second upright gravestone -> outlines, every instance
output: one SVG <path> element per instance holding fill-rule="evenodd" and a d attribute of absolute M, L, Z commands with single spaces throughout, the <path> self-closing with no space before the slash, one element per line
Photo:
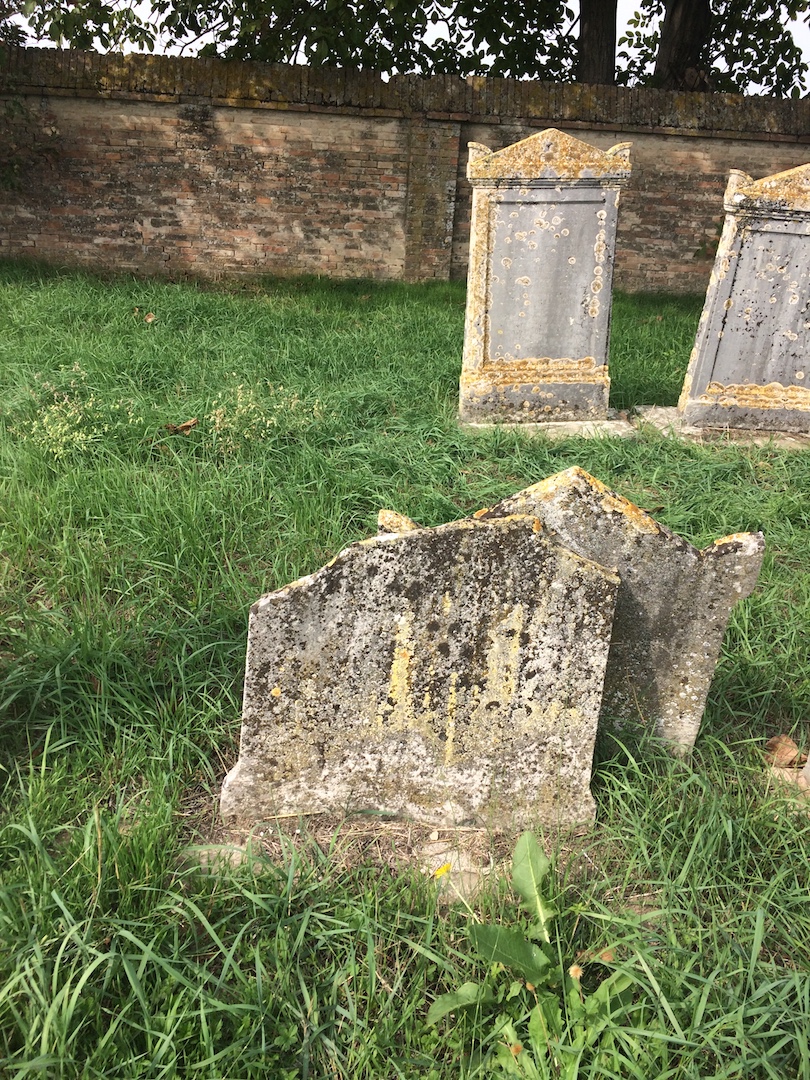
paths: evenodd
<path fill-rule="evenodd" d="M 460 391 L 460 419 L 465 422 L 497 422 L 599 421 L 607 417 L 609 383 L 607 361 L 613 262 L 620 188 L 629 176 L 629 144 L 620 144 L 605 152 L 554 129 L 548 129 L 495 153 L 472 142 L 467 174 L 473 188 L 466 324 Z"/>
<path fill-rule="evenodd" d="M 810 364 L 806 350 L 810 326 L 810 164 L 756 181 L 738 170 L 732 170 L 725 195 L 725 223 L 679 405 L 684 423 L 701 428 L 745 428 L 765 431 L 810 432 Z"/>

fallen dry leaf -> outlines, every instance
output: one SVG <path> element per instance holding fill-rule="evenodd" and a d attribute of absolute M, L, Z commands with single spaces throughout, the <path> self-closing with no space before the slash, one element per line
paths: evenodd
<path fill-rule="evenodd" d="M 167 431 L 171 434 L 177 434 L 188 435 L 193 428 L 199 423 L 198 418 L 195 417 L 177 425 L 169 423 L 164 426 Z"/>
<path fill-rule="evenodd" d="M 807 755 L 800 752 L 796 743 L 787 735 L 781 734 L 769 739 L 765 746 L 765 759 L 768 764 L 781 769 L 799 768 L 807 762 Z"/>
<path fill-rule="evenodd" d="M 796 789 L 810 798 L 810 782 L 803 772 L 795 768 L 784 768 L 771 766 L 768 772 L 777 780 L 784 785 Z"/>
<path fill-rule="evenodd" d="M 581 950 L 576 953 L 577 959 L 585 963 L 598 962 L 609 964 L 613 963 L 615 959 L 615 954 L 612 949 L 608 948 L 597 952 L 592 952 L 588 950 Z"/>

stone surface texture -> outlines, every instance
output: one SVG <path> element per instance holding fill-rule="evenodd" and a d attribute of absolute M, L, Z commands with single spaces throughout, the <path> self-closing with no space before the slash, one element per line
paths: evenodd
<path fill-rule="evenodd" d="M 473 189 L 465 339 L 460 390 L 460 417 L 463 422 L 493 421 L 526 422 L 599 421 L 607 418 L 609 382 L 607 362 L 613 264 L 620 187 L 630 175 L 629 144 L 621 143 L 604 152 L 556 129 L 548 129 L 494 153 L 478 143 L 470 143 L 467 175 Z"/>
<path fill-rule="evenodd" d="M 725 223 L 679 405 L 686 425 L 805 432 L 810 431 L 810 367 L 806 345 L 810 323 L 810 164 L 756 181 L 740 170 L 732 170 L 725 195 Z"/>
<path fill-rule="evenodd" d="M 592 821 L 594 810 L 589 784 L 618 580 L 614 573 L 548 540 L 534 516 L 503 515 L 492 521 L 470 519 L 424 530 L 398 515 L 383 518 L 383 534 L 350 546 L 319 571 L 260 599 L 251 609 L 240 757 L 223 786 L 220 809 L 227 820 L 255 821 L 275 815 L 364 809 L 396 812 L 439 824 L 473 824 L 516 831 L 528 825 L 568 826 Z"/>
<path fill-rule="evenodd" d="M 602 722 L 654 722 L 657 733 L 672 744 L 675 752 L 687 752 L 696 740 L 730 612 L 736 602 L 749 594 L 756 583 L 764 552 L 763 535 L 744 533 L 723 537 L 701 551 L 656 522 L 650 515 L 582 470 L 574 467 L 506 499 L 485 513 L 484 521 L 521 513 L 538 517 L 548 535 L 585 557 L 617 570 L 621 581 L 616 607 L 602 709 Z"/>

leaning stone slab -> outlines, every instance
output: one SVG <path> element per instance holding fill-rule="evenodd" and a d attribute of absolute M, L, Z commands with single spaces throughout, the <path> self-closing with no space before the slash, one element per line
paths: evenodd
<path fill-rule="evenodd" d="M 769 431 L 810 432 L 810 363 L 806 347 L 810 325 L 810 164 L 756 181 L 741 171 L 732 170 L 725 195 L 725 223 L 679 405 L 685 425 L 707 428 L 737 428 Z"/>
<path fill-rule="evenodd" d="M 548 129 L 494 153 L 481 144 L 471 143 L 467 174 L 473 189 L 465 339 L 460 387 L 460 418 L 463 423 L 603 421 L 607 418 L 609 381 L 607 365 L 613 262 L 620 188 L 630 175 L 628 142 L 604 152 L 556 129 Z"/>
<path fill-rule="evenodd" d="M 564 826 L 592 821 L 595 812 L 589 783 L 618 579 L 612 572 L 546 539 L 534 517 L 505 516 L 493 521 L 466 520 L 428 529 L 386 514 L 381 535 L 352 545 L 319 571 L 261 599 L 251 608 L 240 757 L 223 786 L 220 809 L 225 817 L 250 822 L 274 815 L 367 809 L 400 813 L 438 824 L 478 824 L 515 831 L 534 824 Z"/>
<path fill-rule="evenodd" d="M 688 752 L 697 737 L 728 619 L 734 604 L 753 591 L 765 552 L 762 534 L 739 533 L 719 539 L 701 551 L 659 524 L 651 516 L 579 468 L 571 468 L 504 500 L 484 514 L 485 521 L 512 514 L 536 515 L 550 536 L 587 558 L 617 569 L 621 580 L 615 613 L 602 709 L 602 722 L 650 721 L 677 752 Z"/>

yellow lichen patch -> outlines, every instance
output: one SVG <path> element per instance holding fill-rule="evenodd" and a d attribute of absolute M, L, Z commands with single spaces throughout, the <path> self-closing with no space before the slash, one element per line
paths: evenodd
<path fill-rule="evenodd" d="M 473 690 L 473 710 L 477 712 L 481 723 L 479 739 L 479 746 L 486 746 L 490 752 L 496 751 L 504 738 L 501 726 L 488 720 L 488 710 L 497 702 L 498 711 L 511 712 L 518 685 L 523 647 L 519 644 L 526 620 L 526 615 L 523 603 L 517 603 L 492 622 L 488 632 L 488 647 L 486 655 L 486 670 L 480 685 Z"/>
<path fill-rule="evenodd" d="M 687 370 L 678 403 L 678 409 L 681 413 L 689 402 L 691 392 L 693 372 L 698 358 L 698 349 L 694 348 L 691 354 Z"/>
<path fill-rule="evenodd" d="M 572 486 L 572 481 L 576 479 L 582 480 L 595 491 L 609 493 L 610 489 L 600 481 L 593 477 L 580 467 L 576 466 L 553 475 L 529 488 L 528 492 L 539 497 L 549 498 L 559 491 L 564 490 Z"/>
<path fill-rule="evenodd" d="M 400 534 L 416 530 L 422 527 L 406 516 L 395 511 L 387 509 L 381 509 L 378 513 L 378 530 L 382 533 L 391 533 Z"/>
<path fill-rule="evenodd" d="M 646 512 L 630 501 L 612 493 L 604 496 L 601 502 L 602 506 L 606 511 L 620 513 L 637 531 L 654 534 L 660 532 L 660 527 Z"/>
<path fill-rule="evenodd" d="M 714 548 L 730 544 L 741 544 L 748 545 L 751 541 L 752 533 L 734 533 L 722 537 L 712 542 L 712 544 L 701 552 L 701 555 Z"/>
<path fill-rule="evenodd" d="M 415 643 L 413 633 L 413 611 L 407 610 L 397 620 L 393 657 L 389 677 L 387 703 L 378 710 L 378 723 L 382 724 L 384 719 L 388 730 L 405 730 L 413 724 L 414 714 L 410 683 L 411 665 L 414 657 Z M 383 716 L 386 711 L 390 711 L 388 717 Z"/>
<path fill-rule="evenodd" d="M 713 381 L 697 400 L 702 404 L 711 404 L 726 407 L 810 411 L 810 388 L 795 386 L 784 386 L 778 382 L 772 382 L 766 385 L 744 384 L 733 384 L 725 385 Z"/>
<path fill-rule="evenodd" d="M 517 359 L 510 357 L 500 358 L 496 361 L 490 360 L 479 369 L 480 378 L 492 387 L 517 386 L 532 386 L 544 383 L 589 383 L 609 385 L 608 366 L 597 364 L 593 357 L 587 356 L 579 359 L 542 357 Z"/>
<path fill-rule="evenodd" d="M 579 467 L 576 466 L 552 476 L 528 489 L 547 501 L 559 492 L 573 487 L 573 481 L 578 480 L 580 490 L 584 488 L 589 489 L 598 498 L 603 509 L 612 513 L 620 513 L 641 532 L 654 533 L 660 532 L 660 527 L 646 512 L 633 503 L 613 491 L 600 481 Z"/>
<path fill-rule="evenodd" d="M 458 674 L 454 671 L 450 676 L 446 710 L 444 762 L 446 766 L 452 763 L 454 756 L 455 719 L 457 704 L 457 688 Z"/>

